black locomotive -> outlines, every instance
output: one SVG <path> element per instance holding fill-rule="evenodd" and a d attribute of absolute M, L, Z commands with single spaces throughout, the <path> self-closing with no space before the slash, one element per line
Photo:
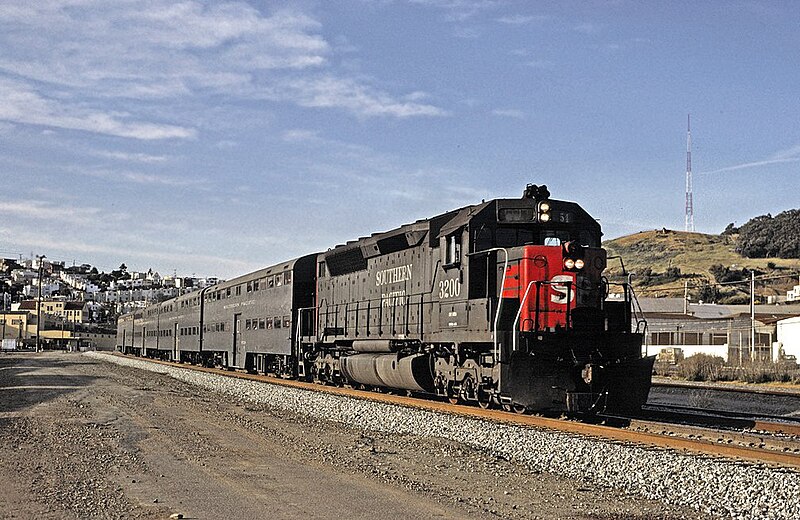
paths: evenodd
<path fill-rule="evenodd" d="M 125 353 L 315 380 L 320 383 L 395 389 L 434 394 L 456 401 L 523 411 L 583 413 L 638 410 L 648 397 L 654 357 L 642 357 L 640 323 L 633 324 L 629 286 L 622 284 L 616 299 L 609 299 L 609 282 L 602 276 L 607 262 L 599 224 L 576 203 L 552 200 L 546 186 L 528 185 L 521 199 L 497 199 L 469 206 L 283 263 L 122 316 L 118 325 L 118 346 Z"/>

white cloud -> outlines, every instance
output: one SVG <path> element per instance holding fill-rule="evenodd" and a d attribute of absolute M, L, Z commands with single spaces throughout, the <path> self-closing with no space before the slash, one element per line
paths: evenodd
<path fill-rule="evenodd" d="M 589 35 L 593 35 L 599 33 L 601 30 L 601 26 L 595 23 L 589 22 L 580 23 L 573 27 L 573 30 L 582 34 Z"/>
<path fill-rule="evenodd" d="M 285 81 L 270 91 L 265 91 L 263 95 L 271 99 L 291 100 L 301 106 L 319 108 L 342 108 L 362 117 L 383 116 L 392 116 L 402 118 L 416 116 L 445 116 L 447 112 L 433 105 L 399 100 L 387 93 L 350 79 L 334 77 L 329 75 L 310 78 L 298 78 Z"/>
<path fill-rule="evenodd" d="M 485 190 L 477 190 L 463 179 L 468 178 L 463 171 L 433 166 L 424 169 L 403 166 L 404 158 L 380 152 L 370 147 L 327 138 L 315 131 L 297 129 L 284 133 L 284 140 L 288 137 L 299 146 L 305 146 L 315 151 L 313 159 L 301 160 L 291 165 L 291 169 L 302 182 L 312 187 L 307 197 L 319 192 L 321 197 L 325 197 L 324 193 L 332 190 L 337 192 L 346 191 L 369 200 L 372 208 L 386 208 L 396 204 L 400 199 L 415 202 L 415 208 L 406 208 L 405 214 L 417 210 L 420 217 L 430 216 L 436 212 L 474 203 Z M 392 179 L 391 188 L 387 186 L 386 179 Z M 400 224 L 394 220 L 391 225 Z"/>
<path fill-rule="evenodd" d="M 139 2 L 121 0 L 113 2 L 72 2 L 65 0 L 46 2 L 35 8 L 0 11 L 0 25 L 5 31 L 0 40 L 12 52 L 0 53 L 0 67 L 23 77 L 69 87 L 91 87 L 95 93 L 116 96 L 121 85 L 128 96 L 136 92 L 151 96 L 167 96 L 184 93 L 194 88 L 222 89 L 232 84 L 250 81 L 249 73 L 257 69 L 302 68 L 323 63 L 329 46 L 320 35 L 310 32 L 319 29 L 319 23 L 302 14 L 289 11 L 279 11 L 270 16 L 263 16 L 254 8 L 242 3 L 224 2 L 208 6 L 194 0 L 177 3 L 167 0 L 152 0 L 143 5 Z"/>
<path fill-rule="evenodd" d="M 543 16 L 523 15 L 518 14 L 514 15 L 510 15 L 504 16 L 497 18 L 497 21 L 502 24 L 519 26 L 541 21 L 548 19 L 548 16 Z"/>
<path fill-rule="evenodd" d="M 219 149 L 230 149 L 238 147 L 239 145 L 240 144 L 235 141 L 231 140 L 221 140 L 217 142 L 216 142 L 214 146 Z"/>
<path fill-rule="evenodd" d="M 114 257 L 113 261 L 106 261 L 114 265 L 122 261 L 131 266 L 135 264 L 146 266 L 150 261 L 168 265 L 195 266 L 202 269 L 207 273 L 221 274 L 226 273 L 237 274 L 251 271 L 264 266 L 254 263 L 212 255 L 197 254 L 193 251 L 180 251 L 171 243 L 160 243 L 150 240 L 139 243 L 132 240 L 136 237 L 122 237 L 127 245 L 123 246 L 112 244 L 105 240 L 96 240 L 72 237 L 67 237 L 57 232 L 45 230 L 32 231 L 26 227 L 0 227 L 0 236 L 10 237 L 15 248 L 30 248 L 44 252 L 48 257 L 55 258 L 59 255 L 66 255 L 71 259 L 76 253 L 87 254 L 96 257 Z"/>
<path fill-rule="evenodd" d="M 24 98 L 6 105 L 5 120 L 90 131 L 140 139 L 186 138 L 194 136 L 194 129 L 142 121 L 140 116 L 119 117 L 108 110 L 85 108 L 88 99 L 94 107 L 125 103 L 126 111 L 136 110 L 135 102 L 169 99 L 190 100 L 193 96 L 214 95 L 244 99 L 264 98 L 263 92 L 277 92 L 288 85 L 292 95 L 272 96 L 276 100 L 310 107 L 347 109 L 360 116 L 410 117 L 441 114 L 442 109 L 400 98 L 336 70 L 330 59 L 333 49 L 322 35 L 320 22 L 295 9 L 280 9 L 266 15 L 247 3 L 157 0 L 143 3 L 131 0 L 41 0 L 29 6 L 4 7 L 0 12 L 0 77 L 14 77 L 15 91 Z M 39 108 L 35 117 L 25 117 L 19 105 L 28 102 Z M 317 72 L 311 77 L 305 76 L 308 71 Z M 127 120 L 140 119 L 136 124 Z"/>
<path fill-rule="evenodd" d="M 714 170 L 708 171 L 700 172 L 701 175 L 707 175 L 735 171 L 763 166 L 767 166 L 775 164 L 792 163 L 800 162 L 800 144 L 787 149 L 776 152 L 766 159 L 743 163 Z"/>
<path fill-rule="evenodd" d="M 108 219 L 109 215 L 101 215 L 101 209 L 95 207 L 55 205 L 44 201 L 36 200 L 4 201 L 0 200 L 0 212 L 11 216 L 17 219 L 22 219 L 52 221 L 86 225 L 93 224 L 101 218 Z"/>
<path fill-rule="evenodd" d="M 796 159 L 800 158 L 800 144 L 792 147 L 785 150 L 780 151 L 773 154 L 772 159 Z"/>
<path fill-rule="evenodd" d="M 136 184 L 157 185 L 172 187 L 180 187 L 201 186 L 205 184 L 205 179 L 192 179 L 134 171 L 124 170 L 116 170 L 93 168 L 69 168 L 73 173 L 120 182 L 128 182 Z"/>
<path fill-rule="evenodd" d="M 105 112 L 87 108 L 57 100 L 45 98 L 23 83 L 0 78 L 0 120 L 16 123 L 29 124 L 83 131 L 146 140 L 174 138 L 193 138 L 196 133 L 194 129 L 177 126 L 143 122 L 125 121 L 126 115 Z"/>
<path fill-rule="evenodd" d="M 282 139 L 287 142 L 304 142 L 313 141 L 318 139 L 318 133 L 317 131 L 301 129 L 291 129 L 293 130 L 288 130 L 283 133 Z"/>
<path fill-rule="evenodd" d="M 517 109 L 496 109 L 492 111 L 492 114 L 497 116 L 518 119 L 524 119 L 526 114 L 522 111 Z"/>
<path fill-rule="evenodd" d="M 486 11 L 495 9 L 502 6 L 504 2 L 497 0 L 410 0 L 412 4 L 417 4 L 440 9 L 446 13 L 446 20 L 454 22 L 461 22 L 473 17 Z"/>
<path fill-rule="evenodd" d="M 800 158 L 796 157 L 792 158 L 784 158 L 770 159 L 739 164 L 714 170 L 701 172 L 701 175 L 708 175 L 726 172 L 735 171 L 757 167 L 776 164 L 800 162 Z"/>
<path fill-rule="evenodd" d="M 161 163 L 167 161 L 167 157 L 163 156 L 159 156 L 141 153 L 114 152 L 108 151 L 98 151 L 94 153 L 97 156 L 112 159 L 131 162 L 149 163 Z"/>

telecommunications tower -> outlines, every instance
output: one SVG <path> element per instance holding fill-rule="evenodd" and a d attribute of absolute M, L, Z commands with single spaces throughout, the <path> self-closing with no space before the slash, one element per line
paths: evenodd
<path fill-rule="evenodd" d="M 686 183 L 685 206 L 685 231 L 695 232 L 693 208 L 692 168 L 691 163 L 691 140 L 690 117 L 690 113 L 687 117 L 687 148 L 686 171 Z"/>

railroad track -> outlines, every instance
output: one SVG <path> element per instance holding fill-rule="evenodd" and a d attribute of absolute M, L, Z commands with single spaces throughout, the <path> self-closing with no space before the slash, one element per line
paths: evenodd
<path fill-rule="evenodd" d="M 262 375 L 141 358 L 137 359 L 165 365 L 204 372 L 342 396 L 474 418 L 593 437 L 620 442 L 670 449 L 678 451 L 715 456 L 800 469 L 800 453 L 786 447 L 770 446 L 762 442 L 747 441 L 746 443 L 721 441 L 719 433 L 704 435 L 690 432 L 686 426 L 667 424 L 635 418 L 621 418 L 629 422 L 626 428 L 532 415 L 524 415 L 493 409 L 482 409 L 476 406 L 455 405 L 440 401 L 407 396 L 323 385 Z M 679 427 L 684 429 L 682 436 L 675 433 Z"/>
<path fill-rule="evenodd" d="M 698 423 L 703 426 L 757 430 L 800 437 L 800 418 L 796 417 L 777 415 L 762 414 L 676 405 L 668 405 L 662 404 L 652 405 L 648 404 L 642 409 L 648 418 L 677 423 Z"/>
<path fill-rule="evenodd" d="M 800 388 L 796 389 L 775 387 L 748 385 L 727 384 L 723 383 L 711 384 L 701 382 L 679 381 L 673 381 L 663 378 L 655 378 L 652 383 L 652 387 L 670 387 L 701 390 L 708 390 L 733 393 L 739 393 L 794 397 L 800 397 Z"/>

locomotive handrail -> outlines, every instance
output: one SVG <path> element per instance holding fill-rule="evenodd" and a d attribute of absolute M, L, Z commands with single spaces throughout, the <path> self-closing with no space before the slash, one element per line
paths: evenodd
<path fill-rule="evenodd" d="M 607 260 L 618 259 L 621 267 L 623 276 L 627 276 L 628 274 L 625 268 L 623 260 L 621 255 L 614 255 L 607 257 L 606 261 Z"/>
<path fill-rule="evenodd" d="M 508 267 L 508 252 L 506 248 L 499 247 L 495 247 L 484 250 L 467 254 L 470 256 L 475 256 L 481 254 L 487 254 L 491 252 L 497 252 L 502 251 L 504 254 L 504 260 L 503 277 L 499 293 L 498 305 L 493 323 L 492 337 L 494 354 L 496 363 L 500 363 L 500 352 L 497 340 L 497 329 L 499 325 L 500 312 L 502 307 L 503 297 Z M 498 374 L 498 388 L 500 384 L 500 379 Z"/>
<path fill-rule="evenodd" d="M 633 275 L 629 273 L 628 278 L 628 284 L 630 288 L 631 302 L 635 302 L 635 306 L 632 305 L 634 317 L 636 318 L 636 327 L 635 332 L 638 333 L 640 325 L 643 325 L 641 333 L 646 335 L 647 325 L 648 327 L 647 321 L 644 316 L 644 313 L 638 300 L 638 298 L 635 293 L 631 279 Z M 636 309 L 638 309 L 638 314 L 642 317 L 637 317 Z"/>
<path fill-rule="evenodd" d="M 567 287 L 567 301 L 565 313 L 567 327 L 569 327 L 570 307 L 572 292 L 572 286 L 576 283 L 572 281 L 568 281 L 534 280 L 529 283 L 523 296 L 513 324 L 512 351 L 516 351 L 517 339 L 519 331 L 518 328 L 522 311 L 528 297 L 532 285 L 536 284 L 536 303 L 534 329 L 538 331 L 540 318 L 540 289 L 541 285 L 558 285 Z"/>
<path fill-rule="evenodd" d="M 645 333 L 648 325 L 632 284 L 630 280 L 631 274 L 628 274 L 628 282 L 612 282 L 606 281 L 606 286 L 615 286 L 623 288 L 624 301 L 630 305 L 632 314 L 632 318 L 636 320 L 636 326 L 635 333 L 640 333 L 640 327 L 642 327 L 641 333 Z"/>
<path fill-rule="evenodd" d="M 386 323 L 387 327 L 391 327 L 391 333 L 396 335 L 400 326 L 404 326 L 405 333 L 409 335 L 411 322 L 410 308 L 413 297 L 419 296 L 419 313 L 417 317 L 417 333 L 423 335 L 423 314 L 425 305 L 432 305 L 433 302 L 424 302 L 425 293 L 419 293 L 393 297 L 369 298 L 356 303 L 355 311 L 349 307 L 354 302 L 345 302 L 330 304 L 324 299 L 315 307 L 300 308 L 304 311 L 311 310 L 317 310 L 317 315 L 315 337 L 319 340 L 323 339 L 325 327 L 321 327 L 321 319 L 327 324 L 331 314 L 334 318 L 333 330 L 338 328 L 338 319 L 340 307 L 344 307 L 345 321 L 344 335 L 348 335 L 351 328 L 349 314 L 356 312 L 354 335 L 358 335 L 360 303 L 366 303 L 366 320 L 365 324 L 367 336 L 370 336 L 370 317 L 373 310 L 378 310 L 378 335 L 382 335 L 384 331 L 384 317 L 388 321 L 391 316 L 391 323 Z M 406 308 L 404 314 L 399 314 L 396 309 L 398 301 L 405 302 L 401 305 Z M 388 309 L 384 314 L 384 307 L 391 303 L 391 315 Z M 332 312 L 329 307 L 335 308 Z"/>
<path fill-rule="evenodd" d="M 298 354 L 298 362 L 300 357 L 301 334 L 302 324 L 302 308 L 298 308 L 297 312 L 296 331 L 295 348 Z"/>
<path fill-rule="evenodd" d="M 535 280 L 528 283 L 515 318 L 513 325 L 512 348 L 512 352 L 516 351 L 517 345 L 518 330 L 517 330 L 522 310 L 527 300 L 531 288 L 535 283 L 537 286 L 537 295 L 538 293 L 538 281 Z M 538 300 L 537 302 L 537 312 L 538 310 Z M 538 322 L 537 327 L 538 329 Z"/>
<path fill-rule="evenodd" d="M 317 307 L 303 307 L 298 309 L 298 338 L 302 337 L 303 313 L 305 311 L 317 310 Z M 317 331 L 315 327 L 314 334 L 316 336 Z M 305 335 L 310 335 L 309 333 Z"/>

